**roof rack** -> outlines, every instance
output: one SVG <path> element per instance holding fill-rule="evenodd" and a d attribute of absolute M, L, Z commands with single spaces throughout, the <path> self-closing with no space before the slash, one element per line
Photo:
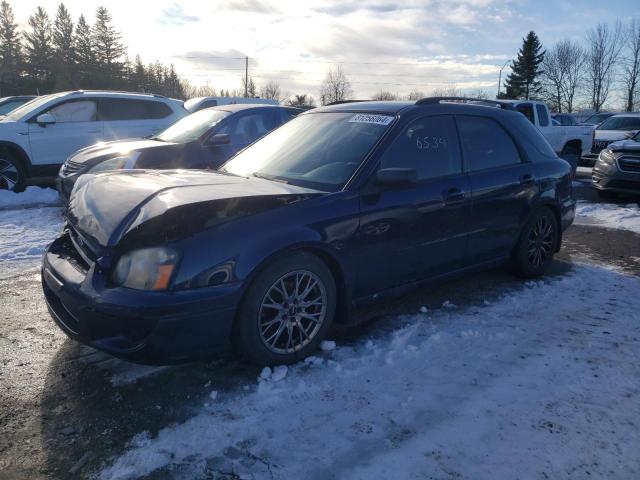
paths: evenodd
<path fill-rule="evenodd" d="M 332 102 L 324 106 L 329 106 L 343 104 L 351 103 L 364 102 L 369 101 L 370 100 L 342 100 L 338 101 Z"/>
<path fill-rule="evenodd" d="M 81 90 L 77 90 L 69 92 L 71 94 L 94 93 L 115 93 L 124 94 L 141 95 L 145 95 L 154 97 L 159 98 L 169 98 L 159 94 L 143 92 L 118 91 L 114 90 L 101 90 L 89 89 L 85 90 L 79 89 Z"/>
<path fill-rule="evenodd" d="M 480 103 L 487 106 L 510 110 L 514 110 L 513 105 L 507 102 L 503 102 L 499 100 L 493 100 L 476 98 L 460 97 L 450 96 L 452 97 L 427 97 L 416 101 L 416 105 L 421 105 L 438 104 L 443 102 L 448 103 L 470 103 L 475 104 Z"/>

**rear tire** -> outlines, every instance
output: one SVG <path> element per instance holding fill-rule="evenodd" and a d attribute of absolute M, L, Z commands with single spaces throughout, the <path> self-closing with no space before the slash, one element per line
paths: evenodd
<path fill-rule="evenodd" d="M 513 254 L 513 263 L 517 273 L 524 278 L 534 278 L 546 273 L 552 262 L 558 244 L 559 234 L 557 221 L 552 211 L 548 207 L 543 207 L 536 212 L 525 226 Z"/>
<path fill-rule="evenodd" d="M 0 153 L 0 190 L 11 190 L 15 192 L 22 192 L 25 188 L 25 172 L 19 160 L 9 153 L 5 151 L 6 152 Z"/>
<path fill-rule="evenodd" d="M 259 365 L 276 365 L 296 363 L 316 350 L 330 328 L 334 318 L 336 306 L 336 290 L 335 281 L 330 270 L 324 262 L 314 255 L 303 252 L 298 252 L 276 259 L 260 272 L 246 292 L 234 325 L 233 342 L 236 349 L 246 360 Z"/>

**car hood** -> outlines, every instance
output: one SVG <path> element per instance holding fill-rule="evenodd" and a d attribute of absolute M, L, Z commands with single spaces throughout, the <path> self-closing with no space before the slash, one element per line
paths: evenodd
<path fill-rule="evenodd" d="M 163 142 L 151 139 L 135 139 L 133 140 L 124 140 L 109 142 L 101 142 L 77 151 L 69 160 L 79 164 L 88 164 L 97 159 L 102 159 L 123 156 L 144 150 L 170 148 L 176 145 L 175 143 Z"/>
<path fill-rule="evenodd" d="M 607 148 L 613 151 L 625 151 L 640 152 L 640 142 L 632 140 L 622 140 L 609 144 Z"/>
<path fill-rule="evenodd" d="M 630 131 L 620 130 L 599 130 L 595 129 L 595 140 L 606 140 L 610 141 L 623 140 Z"/>
<path fill-rule="evenodd" d="M 79 178 L 72 192 L 66 218 L 76 231 L 92 243 L 105 247 L 112 247 L 119 243 L 125 236 L 138 234 L 151 224 L 155 232 L 154 241 L 169 241 L 209 226 L 302 200 L 323 193 L 318 191 L 253 177 L 248 178 L 207 171 L 173 170 L 154 171 L 150 170 L 131 170 L 110 172 L 92 176 L 83 176 Z"/>

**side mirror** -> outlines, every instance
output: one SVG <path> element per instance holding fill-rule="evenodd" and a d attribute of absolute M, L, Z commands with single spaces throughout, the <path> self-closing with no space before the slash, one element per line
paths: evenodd
<path fill-rule="evenodd" d="M 418 181 L 417 172 L 415 169 L 407 168 L 385 168 L 377 171 L 375 175 L 375 184 L 381 187 L 392 189 L 410 188 L 416 186 Z"/>
<path fill-rule="evenodd" d="M 49 113 L 45 113 L 40 115 L 36 118 L 36 122 L 41 126 L 51 125 L 56 123 L 56 120 L 54 116 Z"/>
<path fill-rule="evenodd" d="M 209 139 L 207 143 L 210 145 L 225 145 L 230 143 L 230 138 L 228 134 L 216 134 L 209 138 Z"/>

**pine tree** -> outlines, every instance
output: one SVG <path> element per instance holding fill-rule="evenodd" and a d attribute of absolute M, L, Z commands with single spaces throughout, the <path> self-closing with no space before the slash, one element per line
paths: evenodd
<path fill-rule="evenodd" d="M 30 31 L 24 33 L 26 58 L 26 72 L 32 84 L 39 90 L 50 91 L 53 86 L 53 75 L 51 71 L 51 60 L 53 52 L 51 24 L 47 12 L 41 7 L 37 7 L 36 12 L 29 17 L 29 21 Z"/>
<path fill-rule="evenodd" d="M 511 67 L 512 71 L 508 76 L 505 82 L 506 92 L 506 98 L 522 98 L 529 99 L 536 96 L 540 90 L 540 83 L 537 79 L 542 72 L 540 66 L 544 58 L 545 53 L 542 49 L 542 45 L 534 31 L 530 31 L 523 40 L 523 44 L 518 53 L 517 59 L 513 61 Z"/>
<path fill-rule="evenodd" d="M 146 92 L 147 90 L 147 85 L 146 71 L 141 59 L 139 55 L 136 55 L 131 80 L 131 88 L 133 91 Z"/>
<path fill-rule="evenodd" d="M 55 86 L 56 90 L 64 90 L 72 88 L 76 86 L 75 69 L 75 55 L 74 38 L 73 34 L 74 28 L 73 22 L 69 13 L 63 3 L 59 4 L 53 28 L 53 46 L 56 62 L 55 68 L 56 82 Z"/>
<path fill-rule="evenodd" d="M 3 0 L 0 4 L 0 96 L 8 94 L 12 94 L 19 93 L 19 83 L 21 51 L 22 49 L 21 39 L 12 9 L 8 2 Z"/>
<path fill-rule="evenodd" d="M 95 53 L 91 31 L 91 27 L 86 21 L 84 16 L 80 15 L 76 28 L 73 42 L 77 69 L 78 86 L 85 89 L 94 87 L 94 76 L 96 68 L 96 62 Z"/>
<path fill-rule="evenodd" d="M 125 53 L 125 48 L 122 43 L 120 33 L 115 30 L 111 23 L 112 19 L 110 14 L 105 7 L 98 7 L 96 14 L 96 22 L 93 27 L 92 34 L 93 45 L 98 69 L 102 77 L 102 83 L 109 85 L 121 78 L 122 68 L 122 64 L 121 59 Z"/>

